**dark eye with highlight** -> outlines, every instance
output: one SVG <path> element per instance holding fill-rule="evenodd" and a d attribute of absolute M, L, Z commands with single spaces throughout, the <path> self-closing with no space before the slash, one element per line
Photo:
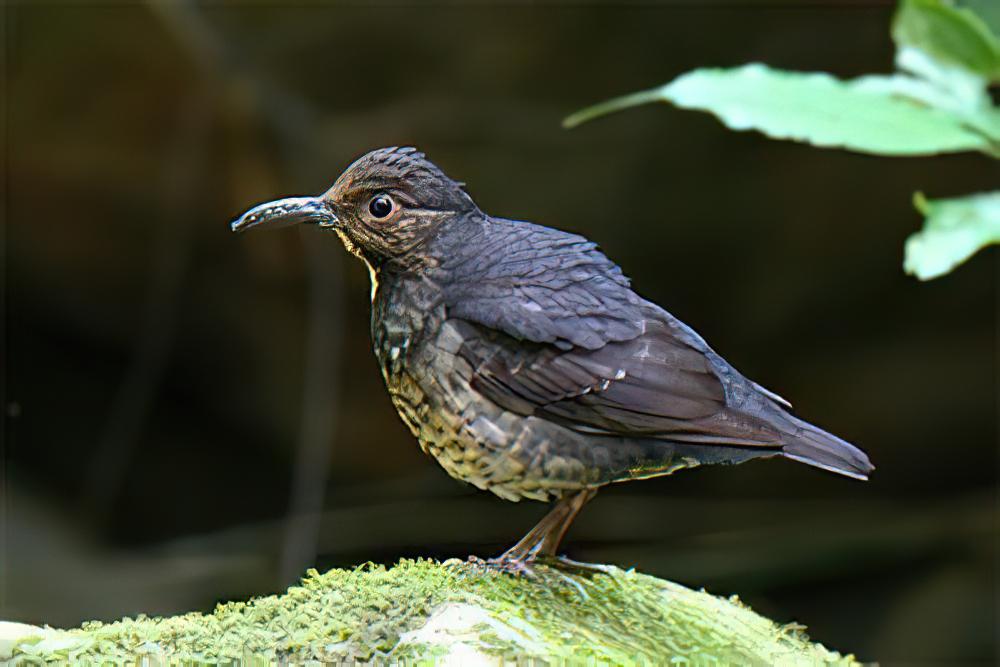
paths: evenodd
<path fill-rule="evenodd" d="M 394 204 L 392 199 L 388 196 L 383 194 L 373 197 L 369 203 L 368 209 L 371 215 L 378 219 L 382 219 L 387 217 L 394 211 Z"/>

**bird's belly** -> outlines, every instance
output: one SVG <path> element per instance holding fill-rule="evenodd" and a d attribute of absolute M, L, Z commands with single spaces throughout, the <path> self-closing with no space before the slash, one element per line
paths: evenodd
<path fill-rule="evenodd" d="M 434 338 L 417 347 L 393 354 L 379 355 L 390 396 L 399 414 L 421 445 L 451 476 L 514 501 L 525 498 L 549 501 L 568 492 L 603 484 L 601 453 L 590 447 L 582 457 L 580 436 L 546 420 L 514 414 L 501 408 L 469 386 L 473 368 L 456 354 L 462 340 L 450 324 L 445 323 Z"/>

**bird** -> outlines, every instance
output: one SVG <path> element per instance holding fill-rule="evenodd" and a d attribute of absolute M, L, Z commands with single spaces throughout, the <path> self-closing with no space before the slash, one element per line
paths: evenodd
<path fill-rule="evenodd" d="M 874 468 L 864 451 L 792 414 L 790 402 L 742 375 L 688 326 L 656 304 L 638 295 L 621 269 L 586 237 L 537 224 L 491 216 L 478 207 L 463 184 L 452 179 L 415 147 L 392 147 L 371 151 L 355 160 L 323 195 L 287 198 L 256 205 L 231 223 L 231 230 L 271 229 L 303 223 L 336 233 L 347 250 L 366 264 L 371 280 L 370 340 L 392 404 L 421 447 L 453 477 L 510 501 L 535 500 L 554 504 L 540 522 L 503 554 L 482 562 L 506 572 L 530 574 L 536 564 L 584 565 L 558 554 L 564 536 L 583 506 L 608 484 L 658 477 L 699 466 L 780 457 L 864 481 Z"/>

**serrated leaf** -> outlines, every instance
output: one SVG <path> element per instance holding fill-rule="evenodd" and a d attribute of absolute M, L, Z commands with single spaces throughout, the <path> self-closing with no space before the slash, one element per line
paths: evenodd
<path fill-rule="evenodd" d="M 662 87 L 607 101 L 580 111 L 565 119 L 564 126 L 572 127 L 597 117 L 635 105 L 664 100 L 682 108 L 703 110 L 714 114 L 733 130 L 757 130 L 773 138 L 806 142 L 817 146 L 845 148 L 861 152 L 885 155 L 906 156 L 973 150 L 988 152 L 995 149 L 988 137 L 967 126 L 960 114 L 928 106 L 917 100 L 896 94 L 892 89 L 891 77 L 870 76 L 852 81 L 843 81 L 825 73 L 805 73 L 776 70 L 757 63 L 730 69 L 698 69 L 683 75 Z"/>
<path fill-rule="evenodd" d="M 892 36 L 899 48 L 912 47 L 925 52 L 943 62 L 960 66 L 985 78 L 994 81 L 1000 80 L 1000 42 L 984 21 L 969 9 L 956 7 L 941 0 L 903 0 L 892 22 Z"/>
<path fill-rule="evenodd" d="M 914 198 L 914 205 L 926 218 L 923 230 L 910 236 L 905 243 L 904 271 L 922 280 L 927 280 L 946 274 L 984 247 L 994 243 L 1000 243 L 1000 191 L 948 199 L 928 200 L 919 191 Z"/>

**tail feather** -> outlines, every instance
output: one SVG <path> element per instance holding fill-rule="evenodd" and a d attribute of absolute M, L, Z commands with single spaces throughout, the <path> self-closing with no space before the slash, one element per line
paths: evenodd
<path fill-rule="evenodd" d="M 820 468 L 825 470 L 861 480 L 867 480 L 874 467 L 865 453 L 853 445 L 821 429 L 790 415 L 785 416 L 792 427 L 786 431 L 786 442 L 782 449 L 782 455 L 787 458 Z"/>

